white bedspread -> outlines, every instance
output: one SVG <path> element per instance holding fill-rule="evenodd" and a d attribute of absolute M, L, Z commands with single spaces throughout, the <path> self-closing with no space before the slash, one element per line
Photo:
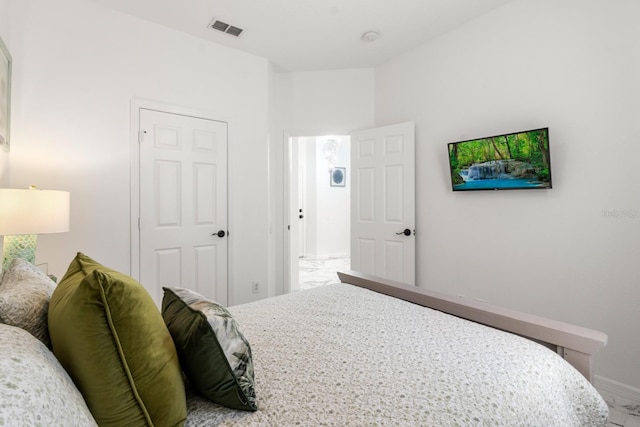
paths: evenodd
<path fill-rule="evenodd" d="M 607 405 L 587 380 L 554 352 L 529 340 L 344 283 L 328 286 L 230 308 L 252 347 L 255 371 L 258 411 L 252 414 L 222 408 L 188 392 L 188 426 L 468 426 L 605 426 L 608 413 Z"/>

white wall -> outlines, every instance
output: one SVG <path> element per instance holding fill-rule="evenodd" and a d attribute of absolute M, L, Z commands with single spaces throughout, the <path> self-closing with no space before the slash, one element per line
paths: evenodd
<path fill-rule="evenodd" d="M 0 37 L 9 51 L 12 52 L 12 47 L 10 37 L 10 31 L 9 8 L 8 0 L 0 0 Z M 5 187 L 9 187 L 9 152 L 0 148 L 0 188 Z M 0 237 L 0 244 L 2 244 L 2 237 Z"/>
<path fill-rule="evenodd" d="M 9 7 L 8 0 L 0 0 L 0 36 L 10 52 L 12 51 L 11 40 L 9 39 L 10 33 Z M 9 165 L 9 152 L 0 148 L 0 188 L 6 188 L 10 186 Z M 0 247 L 3 245 L 4 237 L 0 235 Z"/>
<path fill-rule="evenodd" d="M 640 150 L 640 52 L 638 48 L 640 3 L 634 0 L 524 0 L 512 2 L 376 69 L 376 125 L 416 120 L 417 208 L 417 282 L 426 287 L 451 294 L 459 294 L 600 330 L 609 334 L 609 345 L 597 355 L 596 374 L 640 389 L 640 341 L 636 332 L 640 319 L 640 182 L 636 173 Z M 549 125 L 553 190 L 453 193 L 450 188 L 446 142 L 535 128 Z"/>
<path fill-rule="evenodd" d="M 333 136 L 329 137 L 316 137 L 314 146 L 316 163 L 315 174 L 313 182 L 316 188 L 315 196 L 315 205 L 317 228 L 317 235 L 314 253 L 316 258 L 347 257 L 350 253 L 350 174 L 350 145 L 348 136 Z M 327 162 L 323 155 L 323 145 L 329 139 L 335 139 L 338 143 L 335 165 L 337 167 L 346 167 L 346 178 L 344 187 L 330 186 L 330 174 Z"/>
<path fill-rule="evenodd" d="M 18 187 L 36 183 L 40 188 L 71 191 L 71 230 L 68 234 L 40 236 L 36 261 L 49 263 L 49 272 L 61 276 L 77 250 L 82 252 L 115 269 L 130 272 L 129 192 L 130 184 L 130 100 L 135 97 L 208 112 L 229 118 L 229 183 L 231 303 L 239 303 L 266 296 L 266 285 L 260 294 L 251 294 L 251 281 L 268 282 L 268 218 L 268 62 L 264 59 L 220 46 L 83 1 L 73 0 L 9 0 L 14 68 L 14 93 L 13 142 L 11 154 L 11 184 Z"/>
<path fill-rule="evenodd" d="M 267 154 L 268 158 L 268 173 L 269 177 L 268 186 L 268 205 L 267 209 L 268 215 L 268 228 L 267 263 L 268 267 L 267 294 L 272 296 L 283 292 L 282 280 L 278 281 L 277 275 L 280 274 L 280 280 L 282 276 L 282 255 L 278 256 L 278 249 L 282 254 L 282 238 L 283 234 L 282 230 L 276 230 L 277 225 L 283 222 L 281 218 L 276 223 L 276 212 L 282 214 L 281 203 L 282 198 L 280 196 L 280 205 L 276 204 L 276 195 L 282 193 L 282 187 L 277 187 L 278 181 L 273 169 L 275 159 L 273 159 L 274 153 L 273 146 L 281 144 L 282 137 L 275 125 L 276 121 L 277 107 L 277 78 L 275 67 L 269 63 L 268 66 L 268 112 L 269 134 L 268 150 Z"/>

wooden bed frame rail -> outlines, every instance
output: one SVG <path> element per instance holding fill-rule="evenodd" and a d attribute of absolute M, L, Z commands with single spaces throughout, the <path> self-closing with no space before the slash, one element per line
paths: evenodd
<path fill-rule="evenodd" d="M 476 301 L 451 296 L 350 270 L 338 273 L 341 282 L 354 285 L 453 315 L 462 318 L 522 336 L 544 345 L 555 351 L 587 378 L 592 384 L 594 379 L 593 366 L 593 355 L 607 344 L 607 335 L 601 332 L 569 324 Z"/>

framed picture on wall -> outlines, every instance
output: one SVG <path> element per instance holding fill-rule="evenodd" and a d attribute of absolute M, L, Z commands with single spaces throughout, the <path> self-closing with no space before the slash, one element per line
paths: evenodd
<path fill-rule="evenodd" d="M 330 177 L 330 185 L 334 187 L 344 187 L 346 183 L 346 168 L 342 167 L 335 167 L 331 170 Z"/>
<path fill-rule="evenodd" d="M 0 147 L 7 151 L 9 150 L 10 132 L 11 87 L 11 74 L 12 60 L 8 50 L 0 37 Z"/>

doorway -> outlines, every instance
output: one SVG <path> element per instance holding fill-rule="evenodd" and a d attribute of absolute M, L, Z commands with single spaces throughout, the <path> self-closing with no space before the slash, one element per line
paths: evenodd
<path fill-rule="evenodd" d="M 288 219 L 289 279 L 291 291 L 304 290 L 339 281 L 336 271 L 348 269 L 350 264 L 350 199 L 351 195 L 350 162 L 351 149 L 349 135 L 328 135 L 324 136 L 302 136 L 289 138 L 287 170 L 288 178 Z"/>

